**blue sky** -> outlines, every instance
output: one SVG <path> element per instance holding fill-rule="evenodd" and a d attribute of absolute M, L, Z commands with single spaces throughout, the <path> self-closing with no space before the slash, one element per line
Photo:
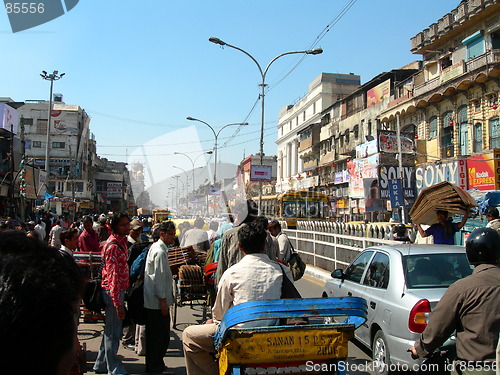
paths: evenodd
<path fill-rule="evenodd" d="M 276 56 L 284 52 L 320 47 L 325 51 L 322 55 L 308 57 L 289 75 L 266 93 L 265 154 L 276 155 L 276 127 L 279 110 L 306 94 L 309 83 L 322 72 L 360 74 L 363 83 L 384 71 L 400 67 L 421 57 L 410 53 L 410 38 L 457 6 L 459 0 L 357 0 L 342 18 L 316 44 L 317 38 L 351 1 L 347 0 L 219 0 L 81 0 L 75 8 L 62 17 L 32 29 L 12 34 L 5 12 L 0 12 L 0 31 L 3 43 L 3 55 L 0 64 L 3 73 L 0 95 L 10 97 L 17 101 L 48 98 L 49 83 L 39 77 L 41 70 L 65 72 L 65 77 L 55 83 L 54 92 L 63 93 L 66 104 L 78 104 L 92 117 L 91 130 L 96 136 L 99 155 L 112 160 L 124 161 L 138 147 L 171 132 L 195 125 L 185 118 L 190 116 L 204 120 L 217 129 L 228 123 L 248 121 L 250 125 L 241 129 L 219 153 L 219 161 L 236 163 L 245 156 L 259 151 L 260 103 L 250 112 L 258 97 L 260 76 L 254 63 L 241 52 L 210 43 L 207 38 L 215 36 L 252 54 L 263 67 Z M 213 148 L 213 135 L 207 127 L 199 123 L 195 128 L 198 134 L 176 142 L 176 147 L 194 158 L 202 151 Z M 301 57 L 285 56 L 270 67 L 266 82 L 272 86 L 294 67 Z M 145 147 L 149 155 L 162 155 L 166 163 L 177 163 L 178 156 L 171 153 L 172 146 L 164 142 L 157 146 Z M 222 132 L 219 139 L 220 146 L 235 132 L 231 126 Z"/>

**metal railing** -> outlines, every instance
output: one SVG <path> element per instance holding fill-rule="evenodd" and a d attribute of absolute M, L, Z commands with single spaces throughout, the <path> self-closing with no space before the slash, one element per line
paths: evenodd
<path fill-rule="evenodd" d="M 298 221 L 296 229 L 286 229 L 286 223 L 282 223 L 283 231 L 287 234 L 295 249 L 298 252 L 305 263 L 326 270 L 331 271 L 338 268 L 345 268 L 361 251 L 370 246 L 384 244 L 395 244 L 399 242 L 386 239 L 388 234 L 392 229 L 392 225 L 364 224 L 354 224 L 330 222 L 306 221 Z"/>

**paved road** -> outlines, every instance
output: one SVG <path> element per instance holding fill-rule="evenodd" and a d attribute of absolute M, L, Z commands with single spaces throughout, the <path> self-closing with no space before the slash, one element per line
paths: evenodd
<path fill-rule="evenodd" d="M 174 374 L 186 374 L 181 341 L 182 330 L 189 325 L 201 323 L 203 320 L 203 309 L 199 304 L 194 306 L 184 306 L 178 309 L 177 324 L 172 331 L 169 349 L 166 356 L 165 361 Z M 103 323 L 99 322 L 87 324 L 82 322 L 79 327 L 79 338 L 82 344 L 85 343 L 87 347 L 87 358 L 89 366 L 88 371 L 92 374 L 92 366 L 96 357 L 102 337 Z M 371 374 L 372 372 L 364 371 L 371 363 L 369 355 L 355 345 L 349 344 L 348 374 L 362 375 Z M 320 297 L 322 288 L 324 281 L 316 276 L 308 274 L 296 283 L 299 290 L 304 297 Z M 145 357 L 136 355 L 132 350 L 120 347 L 119 352 L 126 367 L 130 374 L 143 374 L 145 370 Z M 354 371 L 354 366 L 357 366 Z"/>

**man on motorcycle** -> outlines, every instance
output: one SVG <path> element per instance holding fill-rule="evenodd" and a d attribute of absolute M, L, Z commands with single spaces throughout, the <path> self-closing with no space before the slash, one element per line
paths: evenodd
<path fill-rule="evenodd" d="M 433 311 L 430 320 L 419 341 L 410 349 L 413 355 L 422 358 L 429 355 L 440 346 L 456 331 L 457 360 L 454 364 L 455 373 L 467 375 L 472 374 L 495 374 L 496 363 L 495 358 L 496 349 L 499 338 L 500 320 L 500 236 L 495 230 L 488 228 L 477 228 L 470 235 L 466 243 L 466 252 L 469 263 L 476 267 L 471 275 L 456 282 L 449 287 Z"/>

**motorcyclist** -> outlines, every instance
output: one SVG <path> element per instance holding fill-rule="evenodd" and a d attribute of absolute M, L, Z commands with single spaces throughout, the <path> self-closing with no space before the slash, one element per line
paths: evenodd
<path fill-rule="evenodd" d="M 441 345 L 456 331 L 456 346 L 458 360 L 454 362 L 455 373 L 467 375 L 472 374 L 495 374 L 496 363 L 495 358 L 496 349 L 499 338 L 500 320 L 500 236 L 495 230 L 488 228 L 477 228 L 470 235 L 466 243 L 467 258 L 470 264 L 475 267 L 473 273 L 469 276 L 457 281 L 448 288 L 432 313 L 428 324 L 420 338 L 410 350 L 414 356 L 422 358 L 428 356 Z"/>

